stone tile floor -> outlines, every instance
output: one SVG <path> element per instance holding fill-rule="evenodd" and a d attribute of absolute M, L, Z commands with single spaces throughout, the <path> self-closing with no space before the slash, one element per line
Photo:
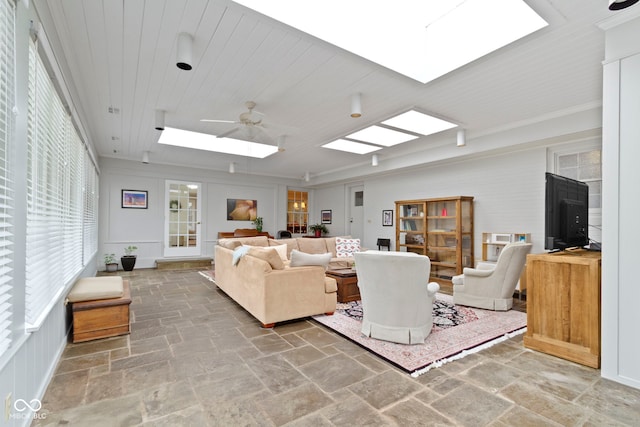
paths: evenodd
<path fill-rule="evenodd" d="M 309 319 L 278 325 L 272 330 L 262 329 L 254 319 L 196 270 L 165 271 L 149 269 L 118 273 L 129 278 L 132 286 L 132 331 L 131 335 L 77 344 L 68 344 L 43 399 L 41 414 L 46 412 L 46 419 L 36 420 L 35 425 L 104 426 L 334 426 L 385 425 L 420 426 L 636 426 L 640 424 L 640 391 L 601 378 L 599 371 L 523 348 L 521 336 L 435 369 L 417 378 L 412 377 Z M 517 309 L 525 309 L 526 303 L 517 300 Z"/>

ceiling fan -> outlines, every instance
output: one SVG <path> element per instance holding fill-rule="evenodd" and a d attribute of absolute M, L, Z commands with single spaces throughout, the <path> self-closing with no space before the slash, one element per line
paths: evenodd
<path fill-rule="evenodd" d="M 249 139 L 254 139 L 258 132 L 262 132 L 266 127 L 263 122 L 264 114 L 253 110 L 255 109 L 256 103 L 252 101 L 248 101 L 244 103 L 248 110 L 248 111 L 241 113 L 238 120 L 234 121 L 230 120 L 202 119 L 200 121 L 204 122 L 227 123 L 240 125 L 230 130 L 219 135 L 216 137 L 221 138 L 226 137 L 238 131 L 242 130 Z"/>

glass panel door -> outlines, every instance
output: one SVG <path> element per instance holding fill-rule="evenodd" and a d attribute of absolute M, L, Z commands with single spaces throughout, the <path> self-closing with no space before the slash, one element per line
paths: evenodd
<path fill-rule="evenodd" d="M 200 191 L 201 185 L 197 183 L 173 181 L 166 181 L 165 208 L 165 238 L 164 257 L 198 256 L 201 254 L 200 215 Z"/>

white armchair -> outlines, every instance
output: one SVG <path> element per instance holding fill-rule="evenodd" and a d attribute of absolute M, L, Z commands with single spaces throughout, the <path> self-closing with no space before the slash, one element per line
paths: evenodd
<path fill-rule="evenodd" d="M 513 295 L 526 261 L 526 256 L 531 250 L 531 243 L 522 243 L 518 242 L 506 245 L 501 252 L 495 265 L 483 264 L 476 268 L 464 268 L 463 274 L 452 277 L 453 289 L 453 299 L 455 304 L 475 307 L 484 309 L 506 311 L 511 309 L 513 305 Z"/>
<path fill-rule="evenodd" d="M 363 312 L 362 333 L 367 336 L 378 339 L 405 344 L 422 344 L 431 331 L 433 321 L 432 314 L 434 297 L 439 288 L 438 283 L 428 283 L 430 271 L 430 261 L 427 256 L 406 252 L 370 251 L 354 253 Z"/>

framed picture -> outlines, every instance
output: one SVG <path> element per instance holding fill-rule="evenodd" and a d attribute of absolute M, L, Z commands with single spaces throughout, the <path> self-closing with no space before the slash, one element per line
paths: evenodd
<path fill-rule="evenodd" d="M 332 210 L 322 210 L 321 213 L 321 223 L 324 224 L 331 224 L 332 222 Z"/>
<path fill-rule="evenodd" d="M 393 210 L 383 210 L 382 213 L 382 225 L 385 226 L 393 226 Z"/>
<path fill-rule="evenodd" d="M 124 190 L 124 188 L 121 192 L 122 196 L 121 201 L 121 208 L 148 209 L 148 191 L 130 190 Z"/>
<path fill-rule="evenodd" d="M 244 221 L 254 221 L 257 217 L 257 200 L 243 199 L 227 199 L 227 220 Z"/>

